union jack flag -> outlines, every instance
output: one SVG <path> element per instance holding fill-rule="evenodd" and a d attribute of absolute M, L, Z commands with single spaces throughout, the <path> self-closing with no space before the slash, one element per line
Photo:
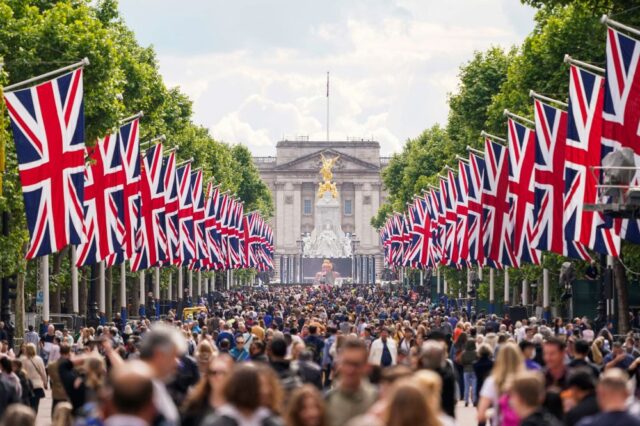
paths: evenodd
<path fill-rule="evenodd" d="M 446 264 L 453 266 L 458 266 L 458 254 L 456 238 L 456 228 L 457 216 L 456 212 L 457 194 L 457 190 L 455 182 L 456 177 L 450 169 L 446 178 L 441 178 L 440 183 L 440 192 L 444 210 L 445 225 L 444 230 L 444 243 L 443 248 Z"/>
<path fill-rule="evenodd" d="M 117 133 L 105 137 L 97 142 L 95 146 L 88 149 L 89 158 L 94 162 L 85 169 L 84 200 L 84 210 L 85 231 L 88 241 L 79 245 L 78 250 L 77 266 L 81 266 L 100 262 L 109 256 L 121 252 L 124 239 L 123 174 Z"/>
<path fill-rule="evenodd" d="M 482 197 L 483 213 L 482 221 L 483 227 L 482 232 L 484 239 L 484 252 L 488 265 L 497 267 L 504 266 L 518 267 L 517 260 L 511 249 L 511 230 L 509 226 L 509 217 L 511 206 L 507 197 L 508 191 L 508 157 L 507 148 L 485 137 L 485 156 L 484 160 L 485 166 Z"/>
<path fill-rule="evenodd" d="M 171 264 L 179 263 L 180 255 L 180 239 L 178 215 L 179 209 L 178 184 L 176 174 L 176 154 L 173 150 L 163 161 L 164 175 L 165 201 L 165 225 L 167 241 L 167 262 Z"/>
<path fill-rule="evenodd" d="M 524 261 L 534 264 L 540 264 L 540 252 L 532 246 L 532 242 L 535 236 L 534 232 L 536 223 L 534 213 L 534 177 L 535 151 L 535 135 L 533 130 L 509 118 L 508 123 L 508 139 L 509 173 L 508 194 L 511 205 L 509 223 L 511 230 L 511 236 L 512 250 L 519 264 Z"/>
<path fill-rule="evenodd" d="M 606 49 L 607 57 L 602 134 L 602 156 L 615 149 L 624 147 L 633 149 L 635 156 L 635 164 L 637 168 L 640 164 L 640 72 L 638 72 L 638 63 L 640 59 L 640 41 L 639 41 L 608 27 Z M 619 235 L 624 239 L 640 243 L 640 221 L 633 219 L 618 219 Z M 637 171 L 633 182 L 636 186 L 640 180 L 640 176 Z"/>
<path fill-rule="evenodd" d="M 228 250 L 229 244 L 228 240 L 230 235 L 228 223 L 230 219 L 231 203 L 231 198 L 228 193 L 225 192 L 220 199 L 220 206 L 218 212 L 219 221 L 215 224 L 220 236 L 221 242 L 220 246 L 223 253 L 224 265 L 224 269 L 230 269 L 231 262 L 229 256 Z"/>
<path fill-rule="evenodd" d="M 458 161 L 458 174 L 455 180 L 457 197 L 456 208 L 456 230 L 455 235 L 457 250 L 458 250 L 457 257 L 459 265 L 468 265 L 467 260 L 469 256 L 468 217 L 468 205 L 469 183 L 468 179 L 469 175 L 469 164 L 463 161 Z"/>
<path fill-rule="evenodd" d="M 391 243 L 390 250 L 391 264 L 395 266 L 403 266 L 403 250 L 404 246 L 403 241 L 402 234 L 404 227 L 404 218 L 402 214 L 398 213 L 394 213 L 391 224 L 391 230 L 390 239 Z"/>
<path fill-rule="evenodd" d="M 244 239 L 244 245 L 245 257 L 247 260 L 247 267 L 252 268 L 257 268 L 260 263 L 260 250 L 261 240 L 260 231 L 261 218 L 258 212 L 251 212 L 243 217 L 244 227 L 243 225 Z"/>
<path fill-rule="evenodd" d="M 444 213 L 443 203 L 441 193 L 439 190 L 432 188 L 429 193 L 429 202 L 434 230 L 433 240 L 432 241 L 434 256 L 437 262 L 441 264 L 445 263 L 444 242 L 446 219 Z"/>
<path fill-rule="evenodd" d="M 470 152 L 469 159 L 469 167 L 464 170 L 467 174 L 468 189 L 467 204 L 468 214 L 467 218 L 468 236 L 468 256 L 467 261 L 472 264 L 484 265 L 485 260 L 484 255 L 482 224 L 483 209 L 482 202 L 482 197 L 484 173 L 485 166 L 484 157 Z"/>
<path fill-rule="evenodd" d="M 126 259 L 131 259 L 138 248 L 136 240 L 136 236 L 138 232 L 140 220 L 140 156 L 139 133 L 139 119 L 136 118 L 130 122 L 120 127 L 118 134 L 118 142 L 122 167 L 123 197 L 124 212 L 123 216 L 124 236 L 122 250 L 110 255 L 106 258 L 105 263 L 108 266 L 121 263 Z"/>
<path fill-rule="evenodd" d="M 165 204 L 163 168 L 163 149 L 162 144 L 151 146 L 142 158 L 141 175 L 141 203 L 140 226 L 138 230 L 137 240 L 140 248 L 131 259 L 131 270 L 136 271 L 161 264 L 166 258 L 166 242 L 164 208 Z"/>
<path fill-rule="evenodd" d="M 85 146 L 84 142 L 83 69 L 79 69 L 30 88 L 3 93 L 9 114 L 15 142 L 30 241 L 26 255 L 27 259 L 57 252 L 69 244 L 79 244 L 86 241 L 83 231 L 84 169 Z"/>
<path fill-rule="evenodd" d="M 188 163 L 177 169 L 176 178 L 178 184 L 179 202 L 178 218 L 179 228 L 179 261 L 181 265 L 188 266 L 195 257 L 196 248 L 195 247 L 195 234 L 193 216 L 193 207 L 191 185 L 191 165 Z"/>
<path fill-rule="evenodd" d="M 431 218 L 428 209 L 428 204 L 426 199 L 421 197 L 416 197 L 409 210 L 410 230 L 412 239 L 407 257 L 409 258 L 410 263 L 416 267 L 422 268 L 433 267 L 435 263 L 431 246 L 432 236 L 433 232 Z"/>
<path fill-rule="evenodd" d="M 244 215 L 243 211 L 244 209 L 243 203 L 235 199 L 233 201 L 231 215 L 231 220 L 229 228 L 230 232 L 230 238 L 228 238 L 230 259 L 234 269 L 241 269 L 245 264 L 243 253 L 242 230 L 243 223 L 242 219 Z"/>
<path fill-rule="evenodd" d="M 570 93 L 569 100 L 567 141 L 565 149 L 565 167 L 564 176 L 565 184 L 563 221 L 566 241 L 577 241 L 599 253 L 615 256 L 619 255 L 620 239 L 612 229 L 606 229 L 607 225 L 602 214 L 584 209 L 584 205 L 597 203 L 597 186 L 599 171 L 591 169 L 601 164 L 602 109 L 603 105 L 603 77 L 572 65 L 570 69 Z"/>
<path fill-rule="evenodd" d="M 209 252 L 209 266 L 216 270 L 221 269 L 225 263 L 222 250 L 220 246 L 221 242 L 221 238 L 216 225 L 218 220 L 218 213 L 220 194 L 220 190 L 219 186 L 213 187 L 213 183 L 209 183 L 207 193 L 208 193 L 205 223 L 205 231 L 207 239 L 207 244 Z"/>
<path fill-rule="evenodd" d="M 564 240 L 563 225 L 564 169 L 567 123 L 567 113 L 536 99 L 534 105 L 536 145 L 534 175 L 535 196 L 534 213 L 536 220 L 535 238 L 532 242 L 533 246 L 540 250 L 549 251 L 569 257 L 586 260 L 590 258 L 587 249 L 581 244 L 575 241 Z"/>
<path fill-rule="evenodd" d="M 391 241 L 391 218 L 387 218 L 384 225 L 380 230 L 380 240 L 383 247 L 384 256 L 385 264 L 390 265 L 392 264 Z"/>
<path fill-rule="evenodd" d="M 194 269 L 203 269 L 206 265 L 205 261 L 208 257 L 208 249 L 205 231 L 205 208 L 203 190 L 203 171 L 199 169 L 192 173 L 191 185 L 193 208 L 193 217 L 195 252 L 194 259 L 192 263 Z"/>

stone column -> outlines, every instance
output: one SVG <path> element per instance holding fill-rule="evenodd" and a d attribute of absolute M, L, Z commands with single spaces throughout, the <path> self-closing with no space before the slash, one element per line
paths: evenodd
<path fill-rule="evenodd" d="M 489 313 L 493 314 L 495 311 L 495 272 L 494 268 L 490 268 L 489 273 Z"/>
<path fill-rule="evenodd" d="M 280 283 L 284 283 L 284 256 L 282 255 L 280 255 Z"/>
<path fill-rule="evenodd" d="M 372 284 L 375 284 L 376 282 L 376 265 L 375 256 L 373 255 L 372 254 L 370 264 L 371 262 L 372 280 Z"/>
<path fill-rule="evenodd" d="M 528 284 L 528 280 L 524 279 L 522 282 L 522 302 L 523 306 L 527 306 L 529 303 Z"/>

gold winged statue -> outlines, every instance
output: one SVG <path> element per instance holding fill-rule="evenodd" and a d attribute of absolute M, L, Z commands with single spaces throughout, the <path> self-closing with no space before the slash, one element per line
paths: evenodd
<path fill-rule="evenodd" d="M 332 158 L 328 158 L 321 154 L 322 168 L 321 166 L 320 173 L 323 179 L 323 182 L 319 183 L 318 196 L 321 199 L 325 192 L 330 192 L 333 198 L 338 198 L 338 193 L 337 188 L 335 184 L 332 180 L 333 176 L 332 169 L 339 158 L 339 155 Z"/>

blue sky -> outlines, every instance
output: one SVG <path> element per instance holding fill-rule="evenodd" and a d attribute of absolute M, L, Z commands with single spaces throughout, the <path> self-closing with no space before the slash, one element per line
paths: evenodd
<path fill-rule="evenodd" d="M 216 139 L 232 143 L 244 143 L 257 155 L 274 155 L 277 140 L 303 135 L 316 139 L 325 139 L 326 101 L 326 72 L 331 71 L 331 139 L 372 138 L 381 142 L 383 154 L 398 151 L 405 140 L 437 122 L 445 123 L 447 115 L 447 94 L 456 89 L 458 67 L 470 58 L 474 50 L 481 50 L 493 45 L 508 47 L 520 43 L 533 27 L 534 10 L 514 0 L 308 0 L 120 0 L 120 10 L 142 45 L 153 45 L 157 51 L 162 73 L 168 86 L 178 86 L 194 100 L 195 121 L 209 128 Z"/>

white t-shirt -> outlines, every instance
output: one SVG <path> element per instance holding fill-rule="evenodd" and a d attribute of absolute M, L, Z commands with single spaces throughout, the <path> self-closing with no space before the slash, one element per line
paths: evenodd
<path fill-rule="evenodd" d="M 493 408 L 493 412 L 491 424 L 498 425 L 498 413 L 499 393 L 494 379 L 491 375 L 486 378 L 480 391 L 480 397 L 484 397 L 490 400 Z"/>

